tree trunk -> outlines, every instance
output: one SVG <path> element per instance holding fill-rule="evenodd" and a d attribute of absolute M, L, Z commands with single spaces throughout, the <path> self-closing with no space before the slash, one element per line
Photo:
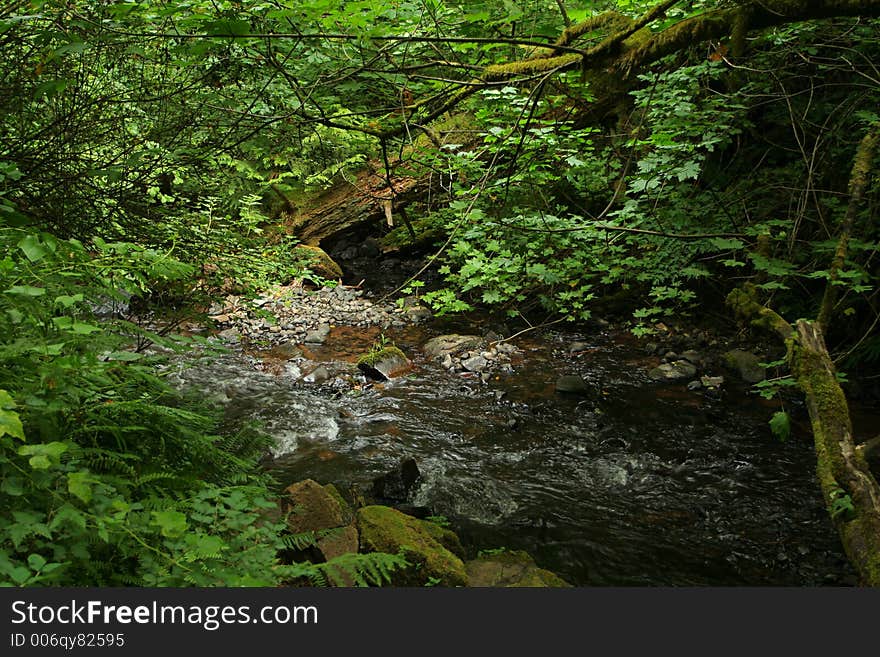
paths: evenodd
<path fill-rule="evenodd" d="M 315 198 L 312 202 L 293 215 L 289 214 L 285 217 L 285 223 L 303 244 L 319 246 L 323 240 L 331 239 L 347 230 L 363 224 L 386 225 L 388 213 L 386 209 L 390 201 L 392 222 L 400 218 L 400 225 L 404 223 L 402 211 L 408 204 L 426 199 L 440 188 L 438 175 L 427 170 L 423 176 L 396 176 L 392 178 L 393 194 L 386 178 L 365 170 L 357 176 L 354 182 L 344 182 L 335 185 Z"/>
<path fill-rule="evenodd" d="M 855 445 L 846 398 L 837 380 L 835 369 L 827 350 L 820 327 L 817 323 L 800 320 L 796 326 L 797 339 L 792 346 L 790 357 L 792 371 L 805 395 L 812 426 L 817 457 L 817 471 L 827 508 L 839 532 L 845 551 L 866 585 L 880 586 L 880 486 L 870 470 L 864 452 Z"/>

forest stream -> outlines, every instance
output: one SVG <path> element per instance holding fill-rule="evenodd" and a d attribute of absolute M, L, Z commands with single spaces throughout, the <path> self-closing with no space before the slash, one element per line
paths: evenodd
<path fill-rule="evenodd" d="M 815 475 L 815 455 L 808 430 L 799 430 L 786 443 L 774 439 L 767 425 L 772 409 L 733 380 L 716 396 L 686 389 L 685 384 L 657 383 L 646 376 L 651 359 L 630 335 L 609 329 L 592 334 L 530 333 L 515 341 L 519 349 L 507 374 L 495 373 L 487 380 L 448 371 L 428 359 L 419 349 L 431 336 L 468 328 L 434 322 L 384 332 L 414 361 L 412 373 L 386 382 L 339 387 L 339 377 L 321 385 L 305 383 L 302 376 L 318 362 L 332 370 L 351 365 L 379 337 L 379 328 L 335 327 L 322 345 L 307 345 L 289 360 L 275 352 L 237 352 L 176 362 L 178 382 L 200 388 L 224 403 L 229 426 L 256 419 L 275 438 L 275 449 L 267 464 L 282 485 L 307 478 L 334 484 L 342 491 L 369 490 L 372 480 L 414 458 L 420 472 L 402 503 L 431 515 L 445 517 L 471 552 L 502 548 L 528 550 L 540 566 L 555 571 L 574 585 L 766 585 L 775 586 L 854 585 L 855 579 L 824 508 Z M 589 394 L 572 396 L 556 392 L 554 382 L 559 375 L 577 373 L 589 384 Z M 261 365 L 268 357 L 276 361 L 272 373 Z M 572 341 L 582 341 L 578 353 L 569 353 Z"/>

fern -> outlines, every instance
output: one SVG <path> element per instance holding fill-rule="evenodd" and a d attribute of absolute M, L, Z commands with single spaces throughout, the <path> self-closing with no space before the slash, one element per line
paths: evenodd
<path fill-rule="evenodd" d="M 335 586 L 356 586 L 361 587 L 380 586 L 392 582 L 392 573 L 398 569 L 408 567 L 408 562 L 400 555 L 395 555 L 384 553 L 348 553 L 336 557 L 325 563 L 315 565 L 326 579 Z"/>

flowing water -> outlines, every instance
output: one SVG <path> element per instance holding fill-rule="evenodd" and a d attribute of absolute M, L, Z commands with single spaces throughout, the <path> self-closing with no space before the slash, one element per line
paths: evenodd
<path fill-rule="evenodd" d="M 283 483 L 309 478 L 347 490 L 367 487 L 375 477 L 395 468 L 402 458 L 415 458 L 422 475 L 408 501 L 447 518 L 471 551 L 502 547 L 528 550 L 541 566 L 554 570 L 575 585 L 851 585 L 854 579 L 823 506 L 814 473 L 815 459 L 808 433 L 780 443 L 771 436 L 766 422 L 772 410 L 732 385 L 719 400 L 686 390 L 683 385 L 657 384 L 646 378 L 647 363 L 635 344 L 621 336 L 527 336 L 516 342 L 523 350 L 512 374 L 495 376 L 487 383 L 451 374 L 425 360 L 417 347 L 438 331 L 410 328 L 389 336 L 416 361 L 412 375 L 353 391 L 313 386 L 299 381 L 308 364 L 279 360 L 269 372 L 258 370 L 259 359 L 240 355 L 216 356 L 189 369 L 179 365 L 179 379 L 198 386 L 226 405 L 228 420 L 258 419 L 277 440 L 270 466 Z M 305 354 L 315 360 L 349 364 L 375 340 L 378 332 L 336 328 L 327 343 Z M 588 397 L 568 397 L 553 391 L 558 374 L 580 373 L 596 392 Z M 591 341 L 591 348 L 574 357 L 566 353 L 571 339 Z"/>

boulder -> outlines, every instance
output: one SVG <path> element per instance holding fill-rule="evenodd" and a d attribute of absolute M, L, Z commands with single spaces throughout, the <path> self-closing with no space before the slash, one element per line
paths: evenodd
<path fill-rule="evenodd" d="M 562 393 L 581 394 L 587 394 L 590 390 L 589 386 L 581 376 L 577 375 L 562 375 L 557 380 L 555 384 L 555 390 Z"/>
<path fill-rule="evenodd" d="M 467 574 L 470 587 L 571 587 L 568 583 L 552 572 L 538 567 L 530 555 L 522 551 L 505 551 L 498 554 L 483 555 L 465 564 Z"/>
<path fill-rule="evenodd" d="M 472 335 L 467 335 L 449 334 L 435 337 L 428 341 L 422 348 L 424 353 L 432 359 L 442 359 L 446 355 L 461 351 L 473 349 L 480 347 L 484 341 L 480 336 Z"/>
<path fill-rule="evenodd" d="M 387 380 L 405 374 L 411 367 L 411 363 L 404 353 L 394 345 L 377 350 L 371 351 L 361 356 L 358 360 L 357 365 L 359 369 L 372 378 L 380 380 Z"/>
<path fill-rule="evenodd" d="M 413 458 L 402 459 L 397 468 L 375 478 L 372 484 L 372 494 L 376 499 L 393 502 L 404 502 L 408 500 L 410 492 L 419 480 L 421 476 L 417 463 Z"/>
<path fill-rule="evenodd" d="M 340 555 L 351 553 L 357 553 L 359 548 L 359 534 L 357 528 L 353 525 L 347 525 L 347 526 L 334 528 L 329 530 L 317 540 L 317 547 L 324 559 L 328 561 Z"/>
<path fill-rule="evenodd" d="M 350 524 L 353 517 L 351 510 L 333 485 L 322 486 L 310 478 L 288 486 L 285 490 L 284 506 L 288 513 L 287 524 L 290 531 L 295 534 L 334 528 Z"/>
<path fill-rule="evenodd" d="M 393 554 L 402 552 L 410 566 L 394 574 L 392 584 L 399 586 L 423 586 L 429 583 L 450 587 L 467 585 L 467 577 L 463 561 L 437 540 L 426 526 L 431 523 L 408 516 L 390 507 L 373 505 L 357 509 L 357 522 L 361 552 L 381 552 Z"/>
<path fill-rule="evenodd" d="M 738 372 L 739 376 L 746 382 L 752 384 L 757 383 L 765 379 L 766 375 L 765 369 L 760 366 L 760 358 L 753 353 L 738 349 L 729 351 L 724 354 L 724 359 L 728 367 Z"/>
<path fill-rule="evenodd" d="M 676 381 L 690 379 L 695 376 L 697 369 L 693 364 L 685 360 L 676 360 L 670 363 L 664 363 L 650 370 L 648 374 L 650 378 L 656 381 Z"/>
<path fill-rule="evenodd" d="M 322 278 L 332 280 L 343 279 L 343 273 L 341 268 L 327 253 L 317 246 L 300 244 L 295 247 L 296 252 L 302 254 L 307 261 L 308 268 L 316 275 Z"/>

